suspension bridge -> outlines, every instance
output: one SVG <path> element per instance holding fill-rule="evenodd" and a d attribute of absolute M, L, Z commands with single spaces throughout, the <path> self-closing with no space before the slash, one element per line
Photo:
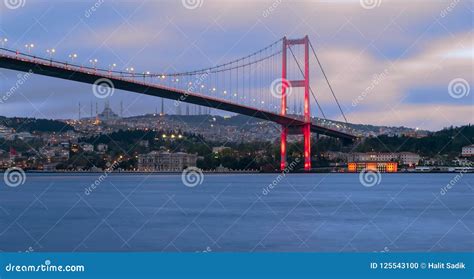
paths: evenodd
<path fill-rule="evenodd" d="M 311 171 L 311 132 L 337 138 L 347 142 L 356 139 L 355 135 L 316 124 L 312 115 L 319 113 L 323 119 L 327 119 L 310 83 L 310 53 L 320 69 L 339 109 L 346 122 L 346 118 L 311 42 L 307 36 L 300 39 L 289 39 L 285 37 L 247 56 L 228 62 L 210 67 L 192 71 L 167 73 L 163 72 L 146 72 L 138 73 L 131 67 L 123 71 L 115 70 L 115 63 L 106 68 L 97 67 L 97 60 L 91 60 L 91 66 L 77 65 L 74 61 L 66 62 L 46 58 L 2 47 L 0 54 L 0 68 L 26 72 L 90 84 L 98 87 L 98 91 L 105 92 L 109 89 L 118 89 L 153 96 L 174 100 L 174 104 L 186 103 L 245 115 L 278 123 L 281 127 L 280 167 L 283 171 L 287 166 L 287 136 L 293 134 L 302 134 L 304 138 L 304 170 Z M 311 99 L 318 109 L 311 109 Z"/>

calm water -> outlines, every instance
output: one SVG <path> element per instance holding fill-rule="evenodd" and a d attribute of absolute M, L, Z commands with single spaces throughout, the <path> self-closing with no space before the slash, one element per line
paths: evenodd
<path fill-rule="evenodd" d="M 369 188 L 362 186 L 357 174 L 296 174 L 287 176 L 265 195 L 261 191 L 276 179 L 276 174 L 252 175 L 204 175 L 203 183 L 193 188 L 184 186 L 179 175 L 110 175 L 87 195 L 84 190 L 98 178 L 97 174 L 74 175 L 52 174 L 27 174 L 26 183 L 15 188 L 8 187 L 0 179 L 0 250 L 9 251 L 245 251 L 474 251 L 474 175 L 468 174 L 456 178 L 456 174 L 384 174 L 380 184 Z M 451 181 L 457 181 L 443 196 L 439 191 Z"/>

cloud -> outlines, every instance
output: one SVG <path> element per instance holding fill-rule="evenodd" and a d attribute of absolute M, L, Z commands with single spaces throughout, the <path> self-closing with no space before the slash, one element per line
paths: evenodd
<path fill-rule="evenodd" d="M 385 109 L 365 111 L 350 112 L 347 117 L 355 123 L 368 123 L 376 125 L 391 126 L 403 126 L 431 130 L 437 130 L 443 127 L 456 126 L 465 125 L 471 123 L 474 118 L 474 113 L 472 105 L 464 103 L 463 105 L 413 105 L 389 106 Z"/>
<path fill-rule="evenodd" d="M 447 125 L 465 123 L 474 118 L 472 106 L 466 106 L 466 103 L 473 103 L 472 92 L 460 99 L 455 99 L 449 96 L 448 86 L 451 81 L 457 78 L 463 78 L 474 88 L 474 77 L 472 64 L 473 58 L 472 53 L 474 38 L 473 32 L 467 32 L 446 38 L 429 41 L 424 41 L 417 54 L 397 60 L 390 60 L 378 59 L 369 53 L 352 49 L 332 49 L 321 52 L 320 56 L 326 66 L 326 70 L 331 78 L 333 87 L 346 112 L 355 118 L 349 120 L 361 123 L 383 124 L 380 120 L 385 120 L 392 125 L 406 125 L 416 122 L 409 119 L 423 119 L 431 107 L 420 105 L 414 106 L 405 100 L 410 97 L 412 89 L 426 87 L 428 99 L 431 94 L 444 94 L 444 96 L 431 96 L 432 99 L 450 99 L 452 104 L 448 106 L 444 103 L 435 104 L 440 110 L 441 115 L 433 118 L 429 126 L 433 128 L 442 125 Z M 318 89 L 318 98 L 324 106 L 335 105 L 331 95 L 320 73 L 315 73 L 319 77 L 312 85 Z M 381 117 L 396 108 L 400 113 L 395 117 Z M 433 92 L 432 88 L 441 88 Z M 433 103 L 426 99 L 425 103 Z"/>
<path fill-rule="evenodd" d="M 429 109 L 429 105 L 416 105 L 407 101 L 414 88 L 437 88 L 432 94 L 448 94 L 447 87 L 453 78 L 464 78 L 474 87 L 472 62 L 473 34 L 470 22 L 463 22 L 470 1 L 461 1 L 445 17 L 440 15 L 451 2 L 445 1 L 383 1 L 375 9 L 364 9 L 358 0 L 348 1 L 217 1 L 205 0 L 200 8 L 190 10 L 185 8 L 180 1 L 146 1 L 140 2 L 106 1 L 89 18 L 84 18 L 84 12 L 95 2 L 58 4 L 27 5 L 19 11 L 2 13 L 2 29 L 8 34 L 21 34 L 10 39 L 21 48 L 27 38 L 38 44 L 37 50 L 44 54 L 44 46 L 50 46 L 52 42 L 59 42 L 57 57 L 64 60 L 72 50 L 78 50 L 79 59 L 86 65 L 89 58 L 98 58 L 102 67 L 115 62 L 122 69 L 130 64 L 140 72 L 147 70 L 181 70 L 190 70 L 228 61 L 247 54 L 285 35 L 294 38 L 308 34 L 316 48 L 334 89 L 351 121 L 363 123 L 379 123 L 389 110 L 397 108 L 403 115 L 385 120 L 392 125 L 412 125 L 405 115 L 421 119 Z M 20 89 L 34 103 L 42 101 L 38 96 L 49 95 L 48 92 L 59 92 L 53 96 L 59 107 L 65 107 L 64 117 L 76 109 L 77 104 L 72 104 L 68 94 L 83 94 L 89 91 L 89 87 L 34 78 L 30 82 L 35 84 Z M 431 104 L 439 107 L 446 112 L 440 122 L 432 122 L 430 126 L 440 128 L 450 122 L 455 123 L 470 116 L 465 106 L 472 94 L 466 98 Z M 311 67 L 312 83 L 317 97 L 327 111 L 335 111 L 335 104 L 320 72 Z M 142 101 L 137 111 L 155 110 Z M 18 94 L 18 99 L 12 98 L 12 104 L 26 103 Z M 28 113 L 19 106 L 12 113 Z M 25 19 L 17 24 L 18 13 Z M 459 106 L 457 119 L 453 112 Z M 333 119 L 339 115 L 332 113 Z"/>

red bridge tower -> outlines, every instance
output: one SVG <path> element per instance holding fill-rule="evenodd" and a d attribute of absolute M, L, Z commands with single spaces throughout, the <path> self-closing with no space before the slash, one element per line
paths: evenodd
<path fill-rule="evenodd" d="M 309 39 L 306 35 L 303 39 L 291 39 L 283 38 L 282 61 L 282 78 L 281 115 L 285 116 L 287 112 L 287 89 L 291 87 L 304 87 L 304 120 L 305 124 L 301 127 L 301 132 L 304 137 L 304 171 L 311 171 L 311 119 L 309 95 Z M 304 79 L 300 80 L 293 80 L 291 81 L 287 80 L 287 49 L 293 45 L 304 45 Z M 287 152 L 287 144 L 288 126 L 282 126 L 281 137 L 281 161 L 280 168 L 283 172 L 287 166 L 287 162 L 286 158 Z"/>

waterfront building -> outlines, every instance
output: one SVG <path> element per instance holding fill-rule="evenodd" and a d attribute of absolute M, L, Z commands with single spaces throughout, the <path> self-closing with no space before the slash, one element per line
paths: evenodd
<path fill-rule="evenodd" d="M 466 146 L 462 147 L 462 150 L 461 155 L 465 157 L 469 157 L 474 156 L 474 144 L 473 144 Z"/>
<path fill-rule="evenodd" d="M 381 172 L 385 172 L 390 173 L 399 171 L 398 170 L 398 163 L 396 162 L 351 162 L 349 163 L 348 164 L 348 172 L 360 172 L 364 170 L 376 171 Z"/>
<path fill-rule="evenodd" d="M 410 152 L 390 153 L 367 152 L 369 153 L 352 153 L 348 154 L 347 162 L 385 162 L 396 161 L 400 163 L 400 165 L 414 166 L 418 164 L 421 158 L 418 154 Z"/>
<path fill-rule="evenodd" d="M 368 152 L 366 153 L 350 153 L 348 156 L 348 161 L 351 162 L 380 162 L 391 161 L 396 160 L 398 156 L 397 155 L 396 153 L 382 153 L 372 152 Z"/>
<path fill-rule="evenodd" d="M 156 151 L 153 151 L 147 154 L 142 154 L 138 156 L 138 170 L 141 171 L 163 172 L 180 171 L 189 167 L 195 167 L 197 160 L 197 154 L 190 154 L 182 152 L 173 153 Z"/>
<path fill-rule="evenodd" d="M 404 165 L 413 166 L 418 165 L 419 162 L 421 158 L 418 154 L 410 152 L 402 152 L 398 153 L 398 158 L 400 162 L 400 164 Z"/>

